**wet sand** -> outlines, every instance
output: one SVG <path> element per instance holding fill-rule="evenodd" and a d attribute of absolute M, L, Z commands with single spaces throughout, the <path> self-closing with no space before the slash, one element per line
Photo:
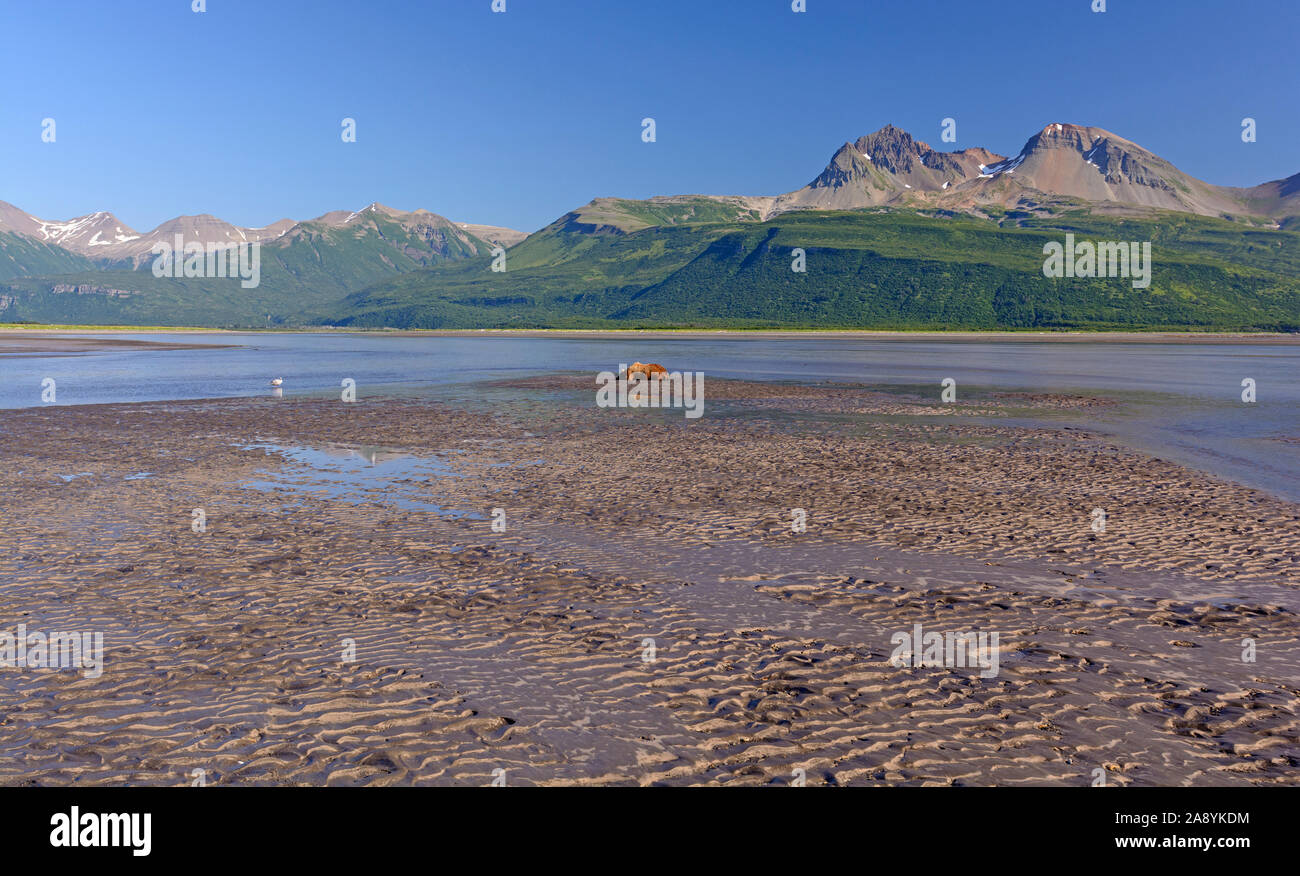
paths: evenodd
<path fill-rule="evenodd" d="M 0 357 L 20 355 L 50 355 L 108 351 L 176 350 L 230 348 L 237 344 L 193 343 L 170 341 L 152 341 L 107 337 L 76 337 L 53 333 L 29 333 L 24 331 L 0 330 Z"/>
<path fill-rule="evenodd" d="M 0 412 L 0 585 L 8 608 L 0 629 L 103 630 L 104 675 L 0 668 L 0 782 L 8 784 L 189 784 L 199 768 L 209 784 L 489 784 L 501 769 L 508 784 L 708 784 L 941 785 L 1093 784 L 1128 785 L 1296 784 L 1300 752 L 1300 506 L 1116 447 L 1080 429 L 1019 425 L 1028 414 L 1110 405 L 1109 399 L 1007 394 L 949 404 L 863 388 L 708 381 L 703 418 L 667 411 L 594 408 L 591 376 L 554 375 L 450 391 L 441 399 L 263 399 L 37 408 Z M 891 666 L 892 635 L 921 623 L 927 630 L 999 632 L 999 673 L 984 679 L 976 668 Z M 807 531 L 791 530 L 794 508 L 806 511 Z M 505 510 L 506 531 L 492 531 L 493 508 Z M 1093 508 L 1106 510 L 1105 532 L 1093 531 Z M 206 531 L 191 530 L 193 509 L 204 509 Z M 1255 643 L 1255 662 L 1242 661 L 1244 639 Z"/>

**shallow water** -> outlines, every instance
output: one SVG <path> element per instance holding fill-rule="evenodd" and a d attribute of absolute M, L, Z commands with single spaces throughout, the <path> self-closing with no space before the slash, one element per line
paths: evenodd
<path fill-rule="evenodd" d="M 440 477 L 462 477 L 437 456 L 417 456 L 392 447 L 327 445 L 319 447 L 288 446 L 272 444 L 253 444 L 241 449 L 262 450 L 289 463 L 283 470 L 276 466 L 244 484 L 245 488 L 261 491 L 287 490 L 297 495 L 340 500 L 351 503 L 382 503 L 406 510 L 428 511 L 452 518 L 483 519 L 480 513 L 451 508 L 429 501 L 430 486 Z"/>
<path fill-rule="evenodd" d="M 481 381 L 564 371 L 588 371 L 594 374 L 633 360 L 658 361 L 673 369 L 704 371 L 707 408 L 707 377 L 853 382 L 938 396 L 940 382 L 949 376 L 957 382 L 959 399 L 997 390 L 1096 394 L 1121 399 L 1121 407 L 1070 413 L 1067 419 L 1114 436 L 1130 446 L 1300 502 L 1300 346 L 1288 344 L 1024 341 L 717 335 L 652 338 L 408 337 L 339 333 L 196 335 L 192 333 L 87 334 L 78 336 L 239 344 L 223 349 L 138 350 L 0 357 L 0 408 L 40 406 L 43 379 L 55 379 L 58 405 L 245 396 L 336 395 L 345 379 L 355 380 L 357 396 L 401 393 L 491 404 L 500 393 L 473 385 Z M 1257 402 L 1242 403 L 1242 381 L 1248 377 L 1256 382 Z M 285 378 L 280 391 L 268 386 L 274 377 Z"/>

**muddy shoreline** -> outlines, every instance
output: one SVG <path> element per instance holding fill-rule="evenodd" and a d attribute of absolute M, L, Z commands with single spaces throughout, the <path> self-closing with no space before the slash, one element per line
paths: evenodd
<path fill-rule="evenodd" d="M 28 355 L 53 355 L 98 352 L 184 350 L 233 348 L 239 344 L 193 343 L 170 341 L 149 341 L 109 337 L 105 338 L 73 337 L 57 334 L 24 332 L 0 330 L 0 357 L 10 357 Z"/>
<path fill-rule="evenodd" d="M 376 336 L 380 337 L 537 338 L 603 340 L 635 339 L 639 341 L 718 337 L 790 339 L 805 338 L 854 338 L 873 341 L 980 343 L 995 341 L 1038 343 L 1138 343 L 1161 344 L 1300 344 L 1300 333 L 1270 332 L 1186 331 L 985 331 L 971 330 L 935 331 L 920 330 L 912 331 L 853 329 L 542 329 L 346 329 L 307 325 L 297 329 L 224 329 L 201 327 L 62 326 L 40 329 L 0 328 L 0 338 L 40 333 L 56 340 L 60 335 L 129 333 L 244 334 L 310 334 Z"/>
<path fill-rule="evenodd" d="M 587 381 L 560 375 L 481 386 L 463 399 L 244 399 L 36 408 L 0 411 L 0 585 L 8 605 L 0 629 L 100 630 L 107 646 L 101 677 L 60 670 L 0 669 L 2 784 L 188 784 L 196 768 L 213 784 L 488 784 L 499 768 L 512 784 L 788 784 L 801 769 L 809 785 L 1093 784 L 1138 785 L 1296 784 L 1300 759 L 1300 506 L 1117 447 L 1086 431 L 995 422 L 1002 415 L 1105 405 L 1105 399 L 1015 394 L 948 405 L 860 388 L 711 381 L 706 416 L 690 421 L 678 411 L 595 409 Z M 987 679 L 969 667 L 891 665 L 892 635 L 915 628 L 998 632 L 998 672 Z M 1094 529 L 1093 508 L 1106 509 L 1105 532 Z"/>

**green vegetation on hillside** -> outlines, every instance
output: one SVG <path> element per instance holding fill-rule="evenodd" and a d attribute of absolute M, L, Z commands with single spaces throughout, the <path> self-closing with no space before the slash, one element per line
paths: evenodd
<path fill-rule="evenodd" d="M 0 232 L 0 282 L 11 278 L 94 270 L 94 265 L 90 260 L 61 248 L 38 242 L 10 232 Z"/>
<path fill-rule="evenodd" d="M 470 259 L 404 275 L 348 297 L 335 322 L 348 325 L 424 328 L 531 327 L 623 327 L 1098 328 L 1172 328 L 1300 331 L 1300 235 L 1178 213 L 1149 218 L 1098 217 L 1082 211 L 1062 217 L 1002 223 L 963 217 L 932 217 L 906 211 L 880 210 L 865 212 L 791 212 L 764 223 L 736 222 L 648 228 L 630 233 L 573 233 L 563 220 L 509 250 L 506 273 L 490 272 L 488 258 Z M 1135 290 L 1128 278 L 1050 279 L 1042 275 L 1044 243 L 1063 240 L 1068 231 L 1081 241 L 1152 241 L 1152 286 Z M 806 273 L 791 271 L 794 248 L 806 251 Z"/>
<path fill-rule="evenodd" d="M 469 245 L 441 228 L 421 236 L 381 214 L 374 214 L 361 226 L 340 227 L 304 222 L 287 241 L 262 244 L 259 286 L 244 290 L 238 278 L 154 278 L 149 260 L 138 270 L 123 269 L 98 270 L 85 258 L 36 276 L 16 274 L 0 280 L 0 320 L 75 323 L 136 323 L 240 327 L 317 324 L 333 316 L 343 297 L 381 280 L 454 259 L 477 257 L 491 246 L 471 236 Z M 81 287 L 81 291 L 51 291 L 57 287 Z"/>
<path fill-rule="evenodd" d="M 745 204 L 742 198 L 713 198 L 702 196 L 676 196 L 643 200 L 599 198 L 562 218 L 555 225 L 571 231 L 607 231 L 631 232 L 654 226 L 711 224 L 742 221 L 755 222 L 761 218 L 759 212 Z"/>
<path fill-rule="evenodd" d="M 507 250 L 505 272 L 493 272 L 489 245 L 427 228 L 417 235 L 379 215 L 371 230 L 307 224 L 285 247 L 263 246 L 261 286 L 244 291 L 237 280 L 156 280 L 148 269 L 105 271 L 69 263 L 59 274 L 0 278 L 0 320 L 245 327 L 328 325 L 405 328 L 598 328 L 1175 329 L 1300 331 L 1300 231 L 1262 228 L 1179 212 L 1130 217 L 1100 216 L 1080 208 L 1048 219 L 1007 212 L 990 219 L 881 208 L 854 212 L 792 212 L 762 223 L 742 201 L 689 197 L 645 202 L 599 199 Z M 1063 240 L 1067 232 L 1080 241 L 1151 241 L 1152 285 L 1136 290 L 1128 278 L 1050 279 L 1042 275 L 1044 243 Z M 62 270 L 59 253 L 8 245 L 2 251 L 38 267 L 45 258 Z M 805 251 L 806 272 L 791 271 L 794 249 Z"/>

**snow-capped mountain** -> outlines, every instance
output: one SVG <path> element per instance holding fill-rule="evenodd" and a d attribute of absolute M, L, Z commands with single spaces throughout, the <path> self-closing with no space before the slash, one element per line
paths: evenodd
<path fill-rule="evenodd" d="M 263 227 L 240 227 L 208 214 L 175 217 L 144 233 L 136 232 L 108 212 L 98 212 L 63 222 L 43 220 L 25 212 L 11 204 L 0 201 L 0 232 L 11 232 L 41 243 L 57 246 L 100 263 L 138 266 L 152 258 L 155 244 L 161 242 L 173 247 L 178 234 L 184 243 L 198 242 L 204 245 L 232 246 L 254 242 L 269 244 L 280 240 L 286 245 L 301 236 L 317 233 L 321 227 L 342 229 L 375 230 L 377 218 L 396 222 L 407 232 L 438 246 L 447 237 L 473 251 L 488 237 L 478 237 L 474 229 L 494 232 L 493 244 L 499 239 L 517 242 L 528 235 L 513 230 L 457 223 L 425 210 L 405 212 L 375 203 L 356 211 L 333 211 L 306 222 L 283 219 Z"/>
<path fill-rule="evenodd" d="M 983 206 L 1018 207 L 1036 212 L 1081 202 L 1106 211 L 1165 209 L 1211 216 L 1231 216 L 1276 221 L 1300 215 L 1300 175 L 1246 189 L 1211 185 L 1184 173 L 1167 160 L 1133 142 L 1101 128 L 1053 122 L 1031 136 L 1017 155 L 1006 157 L 978 148 L 940 152 L 891 125 L 839 148 L 824 171 L 806 187 L 772 199 L 767 216 L 795 209 L 855 209 L 885 204 L 925 206 L 975 213 Z"/>
<path fill-rule="evenodd" d="M 825 170 L 807 186 L 776 198 L 770 211 L 774 214 L 796 209 L 851 209 L 890 203 L 905 197 L 909 192 L 940 191 L 978 177 L 987 164 L 1004 161 L 1002 157 L 979 147 L 942 153 L 891 124 L 878 131 L 840 147 Z"/>
<path fill-rule="evenodd" d="M 74 252 L 87 255 L 139 239 L 139 233 L 127 226 L 110 213 L 98 212 L 60 222 L 43 220 L 26 213 L 11 204 L 0 202 L 0 231 L 14 232 L 42 243 L 59 246 Z"/>

